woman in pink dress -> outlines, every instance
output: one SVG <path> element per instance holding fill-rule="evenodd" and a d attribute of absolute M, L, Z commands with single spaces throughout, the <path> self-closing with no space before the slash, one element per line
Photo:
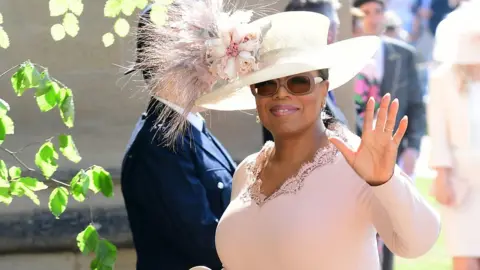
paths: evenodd
<path fill-rule="evenodd" d="M 327 45 L 328 20 L 319 14 L 306 12 L 288 12 L 269 16 L 254 22 L 252 26 L 270 23 L 272 28 L 263 36 L 259 59 L 259 69 L 244 75 L 200 98 L 196 104 L 209 109 L 241 109 L 255 108 L 262 123 L 274 136 L 275 142 L 267 142 L 260 151 L 246 158 L 239 166 L 234 176 L 231 203 L 220 220 L 216 236 L 217 251 L 226 270 L 297 269 L 371 270 L 380 268 L 376 239 L 377 232 L 391 250 L 399 256 L 410 258 L 421 256 L 433 246 L 439 234 L 439 217 L 416 189 L 409 178 L 395 165 L 398 145 L 407 127 L 407 118 L 403 119 L 397 130 L 393 131 L 398 107 L 398 100 L 391 102 L 389 95 L 382 97 L 374 126 L 374 99 L 370 98 L 366 104 L 363 135 L 359 138 L 342 125 L 331 119 L 320 119 L 328 91 L 346 82 L 366 65 L 378 46 L 374 37 L 362 37 Z M 317 26 L 314 32 L 301 33 L 297 29 L 307 29 L 309 25 Z M 244 85 L 248 87 L 254 100 L 249 99 Z"/>
<path fill-rule="evenodd" d="M 393 252 L 400 256 L 410 258 L 421 256 L 429 250 L 438 238 L 440 228 L 438 215 L 416 189 L 409 178 L 395 166 L 398 146 L 407 128 L 408 121 L 405 117 L 394 131 L 398 100 L 391 101 L 389 94 L 382 98 L 374 126 L 374 99 L 367 101 L 362 139 L 357 137 L 346 127 L 321 113 L 324 109 L 327 93 L 351 80 L 372 58 L 380 44 L 379 37 L 359 37 L 327 45 L 329 18 L 317 13 L 301 11 L 278 13 L 250 22 L 252 11 L 225 11 L 222 4 L 213 0 L 205 1 L 180 0 L 168 8 L 170 20 L 176 20 L 158 32 L 162 41 L 174 40 L 176 45 L 170 48 L 170 61 L 164 61 L 159 82 L 165 82 L 165 87 L 184 89 L 183 101 L 192 100 L 191 106 L 215 110 L 241 110 L 256 109 L 260 121 L 274 136 L 276 142 L 267 142 L 260 151 L 247 157 L 237 168 L 232 185 L 231 202 L 218 224 L 216 236 L 217 251 L 225 270 L 372 270 L 380 269 L 376 240 L 377 231 Z M 162 43 L 156 55 L 168 55 Z"/>

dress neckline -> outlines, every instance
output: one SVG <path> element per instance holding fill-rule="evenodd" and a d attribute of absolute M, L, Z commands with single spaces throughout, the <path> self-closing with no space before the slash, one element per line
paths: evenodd
<path fill-rule="evenodd" d="M 241 197 L 242 200 L 247 201 L 253 200 L 259 207 L 278 197 L 284 195 L 295 194 L 303 187 L 304 181 L 311 172 L 316 169 L 332 163 L 334 162 L 339 153 L 338 149 L 331 143 L 326 146 L 319 148 L 312 159 L 302 164 L 296 172 L 285 180 L 271 195 L 267 196 L 263 194 L 261 190 L 262 182 L 260 175 L 266 164 L 266 162 L 273 152 L 275 145 L 273 141 L 267 141 L 254 160 L 247 164 L 247 168 L 248 185 Z M 343 126 L 337 123 L 333 128 L 327 130 L 327 135 L 330 136 L 332 135 L 341 138 L 345 141 L 345 135 L 342 130 Z"/>

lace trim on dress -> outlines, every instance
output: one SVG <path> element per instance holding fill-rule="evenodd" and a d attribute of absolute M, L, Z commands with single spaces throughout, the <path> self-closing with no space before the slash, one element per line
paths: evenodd
<path fill-rule="evenodd" d="M 318 149 L 312 160 L 303 164 L 295 174 L 291 176 L 276 190 L 269 196 L 265 196 L 261 191 L 262 181 L 259 176 L 267 161 L 274 149 L 274 142 L 267 141 L 255 159 L 248 163 L 246 168 L 249 185 L 240 198 L 246 202 L 253 200 L 259 206 L 282 195 L 286 195 L 295 194 L 303 187 L 304 181 L 309 174 L 314 170 L 318 168 L 334 162 L 339 152 L 335 146 L 331 143 L 327 146 Z M 335 124 L 334 129 L 329 129 L 328 132 L 345 140 L 346 139 L 341 126 Z"/>

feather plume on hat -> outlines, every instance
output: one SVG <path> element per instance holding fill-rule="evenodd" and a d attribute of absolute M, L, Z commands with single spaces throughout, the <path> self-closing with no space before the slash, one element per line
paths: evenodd
<path fill-rule="evenodd" d="M 168 5 L 153 4 L 150 20 L 146 20 L 142 31 L 139 31 L 137 39 L 141 38 L 144 43 L 142 50 L 137 51 L 139 60 L 135 65 L 135 69 L 149 72 L 147 86 L 152 95 L 168 100 L 184 109 L 183 116 L 177 113 L 167 106 L 163 106 L 158 112 L 157 122 L 165 126 L 164 143 L 172 146 L 179 135 L 185 131 L 187 114 L 194 110 L 194 101 L 203 94 L 210 92 L 216 83 L 220 84 L 234 80 L 241 76 L 257 69 L 258 57 L 262 36 L 269 29 L 268 25 L 259 29 L 252 27 L 249 23 L 254 12 L 245 10 L 235 10 L 225 11 L 225 6 L 222 0 L 176 0 Z M 166 20 L 163 26 L 157 22 L 164 18 L 158 18 L 159 11 L 165 12 Z"/>

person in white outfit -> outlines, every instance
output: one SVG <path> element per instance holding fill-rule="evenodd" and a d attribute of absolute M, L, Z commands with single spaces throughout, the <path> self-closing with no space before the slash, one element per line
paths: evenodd
<path fill-rule="evenodd" d="M 430 98 L 428 106 L 428 119 L 429 135 L 432 142 L 430 164 L 438 173 L 432 187 L 433 194 L 442 206 L 443 231 L 445 235 L 446 245 L 449 255 L 453 257 L 453 270 L 480 270 L 480 264 L 480 206 L 480 90 L 480 20 L 478 15 L 480 11 L 480 1 L 473 1 L 463 4 L 443 20 L 438 27 L 434 52 L 434 59 L 441 63 L 433 72 L 430 79 Z"/>

